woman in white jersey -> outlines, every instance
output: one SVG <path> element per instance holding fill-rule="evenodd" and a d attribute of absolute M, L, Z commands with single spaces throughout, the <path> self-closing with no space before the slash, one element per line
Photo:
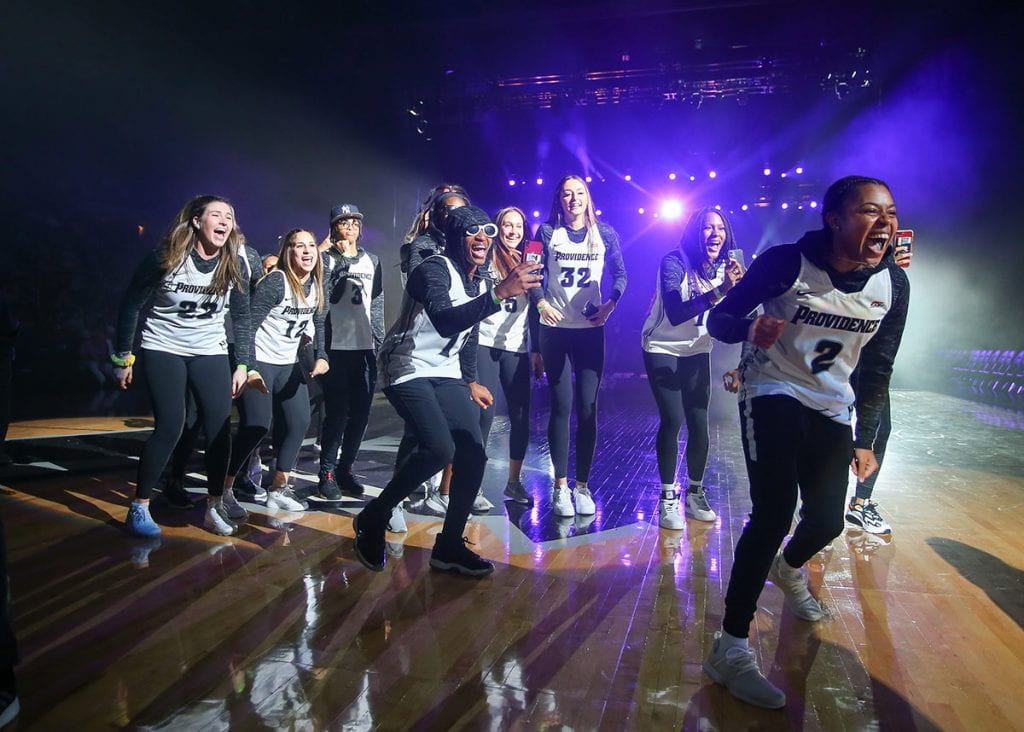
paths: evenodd
<path fill-rule="evenodd" d="M 521 481 L 521 473 L 529 438 L 530 378 L 531 369 L 538 377 L 543 373 L 543 361 L 539 352 L 537 314 L 526 293 L 502 302 L 501 309 L 481 322 L 479 330 L 479 348 L 477 362 L 478 381 L 493 394 L 500 386 L 505 396 L 510 424 L 509 451 L 509 472 L 504 494 L 508 499 L 528 505 L 532 500 Z M 499 234 L 491 253 L 490 274 L 494 282 L 499 282 L 521 262 L 523 245 L 528 232 L 525 213 L 517 207 L 508 207 L 499 211 L 495 218 Z M 494 415 L 494 409 L 483 409 L 481 419 L 482 438 L 486 446 Z M 493 506 L 481 493 L 474 503 L 474 511 L 486 512 Z"/>
<path fill-rule="evenodd" d="M 310 408 L 308 388 L 298 360 L 298 350 L 304 335 L 311 337 L 316 358 L 312 376 L 326 373 L 329 369 L 324 343 L 323 267 L 315 238 L 308 230 L 294 229 L 283 236 L 277 267 L 259 281 L 253 294 L 251 303 L 254 363 L 248 374 L 250 388 L 243 393 L 240 404 L 241 420 L 233 445 L 226 486 L 232 486 L 237 473 L 269 430 L 272 419 L 275 423 L 275 469 L 267 498 L 267 508 L 298 512 L 309 507 L 295 495 L 288 481 L 310 421 Z"/>
<path fill-rule="evenodd" d="M 485 264 L 497 229 L 484 212 L 470 205 L 451 211 L 445 223 L 445 254 L 428 256 L 410 275 L 400 315 L 386 336 L 379 355 L 380 377 L 387 398 L 406 422 L 415 439 L 412 451 L 398 464 L 395 474 L 378 497 L 370 501 L 355 520 L 356 552 L 361 562 L 371 570 L 382 571 L 385 563 L 385 530 L 395 508 L 424 480 L 450 462 L 453 466 L 450 501 L 443 525 L 431 555 L 431 567 L 454 570 L 470 576 L 483 576 L 493 571 L 493 566 L 464 545 L 463 531 L 482 479 L 487 459 L 480 432 L 479 406 L 486 406 L 486 400 L 472 393 L 470 384 L 476 380 L 477 324 L 499 310 L 501 302 L 539 285 L 540 276 L 529 274 L 538 265 L 526 263 L 518 266 L 492 290 L 477 273 Z"/>
<path fill-rule="evenodd" d="M 548 430 L 548 441 L 555 472 L 553 511 L 556 516 L 591 515 L 597 511 L 588 484 L 597 438 L 597 398 L 604 367 L 605 347 L 603 326 L 626 288 L 626 276 L 618 236 L 610 226 L 598 221 L 588 187 L 580 176 L 570 175 L 562 179 L 555 188 L 549 220 L 538 229 L 537 238 L 543 243 L 544 289 L 532 291 L 531 298 L 539 311 L 541 322 L 539 344 L 550 387 L 551 409 Z M 575 405 L 577 417 L 576 452 L 576 485 L 571 497 L 567 481 L 570 413 L 573 403 L 573 379 L 575 383 Z M 608 299 L 603 301 L 602 284 L 609 293 Z"/>
<path fill-rule="evenodd" d="M 215 533 L 230 534 L 237 528 L 232 519 L 245 517 L 245 512 L 224 484 L 230 453 L 230 415 L 232 398 L 239 395 L 245 386 L 250 353 L 249 298 L 239 246 L 245 240 L 235 221 L 234 209 L 224 198 L 202 195 L 185 204 L 158 248 L 144 259 L 136 271 L 120 306 L 116 350 L 112 357 L 122 389 L 132 383 L 135 357 L 130 351 L 139 317 L 149 301 L 141 339 L 141 356 L 154 414 L 154 432 L 144 447 L 139 465 L 136 495 L 125 520 L 129 531 L 139 536 L 159 536 L 160 529 L 149 514 L 150 497 L 183 429 L 187 391 L 195 397 L 201 413 L 207 442 L 205 454 L 209 496 L 204 525 Z M 231 307 L 237 366 L 231 373 L 224 320 L 226 308 Z"/>
<path fill-rule="evenodd" d="M 660 419 L 656 447 L 661 487 L 659 523 L 662 528 L 681 529 L 684 525 L 675 479 L 678 456 L 678 439 L 684 416 L 687 428 L 686 460 L 688 480 L 685 505 L 686 516 L 703 521 L 713 521 L 716 515 L 706 499 L 703 481 L 709 451 L 708 410 L 711 395 L 710 374 L 711 338 L 705 325 L 708 312 L 743 275 L 739 263 L 728 258 L 728 250 L 735 247 L 731 226 L 723 214 L 711 207 L 696 210 L 687 222 L 677 249 L 666 254 L 660 264 L 655 294 L 642 333 L 642 350 L 649 383 L 658 407 Z"/>
<path fill-rule="evenodd" d="M 725 602 L 723 625 L 703 666 L 706 673 L 740 699 L 759 706 L 775 708 L 785 705 L 785 694 L 760 674 L 746 637 L 767 577 L 784 593 L 786 609 L 805 621 L 818 621 L 825 615 L 799 568 L 843 531 L 848 465 L 861 481 L 878 468 L 872 448 L 888 393 L 889 378 L 902 335 L 909 301 L 909 280 L 899 267 L 889 267 L 884 258 L 898 227 L 895 203 L 887 185 L 879 179 L 851 176 L 833 183 L 823 199 L 823 229 L 807 233 L 798 243 L 766 250 L 708 317 L 710 335 L 727 343 L 748 340 L 752 345 L 741 363 L 740 422 L 753 509 L 737 544 Z M 782 553 L 777 553 L 791 525 L 798 495 L 802 502 L 801 517 Z M 860 370 L 856 396 L 849 380 L 855 366 Z M 856 436 L 851 432 L 851 415 L 856 406 Z M 761 304 L 765 314 L 747 317 Z"/>

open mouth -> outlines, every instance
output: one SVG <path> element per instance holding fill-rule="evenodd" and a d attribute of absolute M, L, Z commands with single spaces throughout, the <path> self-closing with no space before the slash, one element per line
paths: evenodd
<path fill-rule="evenodd" d="M 474 258 L 481 259 L 485 258 L 488 250 L 488 245 L 484 244 L 477 243 L 472 245 L 471 250 Z"/>
<path fill-rule="evenodd" d="M 315 258 L 311 256 L 303 256 L 300 258 L 300 262 L 304 268 L 311 268 L 315 262 Z"/>
<path fill-rule="evenodd" d="M 876 234 L 872 234 L 867 238 L 868 250 L 876 254 L 881 255 L 885 250 L 890 240 L 890 236 L 886 233 L 880 233 Z"/>

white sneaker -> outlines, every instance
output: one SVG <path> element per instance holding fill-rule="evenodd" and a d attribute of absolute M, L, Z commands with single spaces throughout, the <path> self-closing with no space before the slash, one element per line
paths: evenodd
<path fill-rule="evenodd" d="M 703 489 L 697 492 L 693 492 L 687 491 L 685 511 L 686 515 L 699 521 L 712 522 L 716 519 L 716 513 L 711 509 Z"/>
<path fill-rule="evenodd" d="M 406 533 L 408 530 L 402 507 L 399 505 L 393 509 L 387 525 L 387 530 L 393 533 Z"/>
<path fill-rule="evenodd" d="M 214 533 L 224 536 L 229 536 L 235 534 L 238 528 L 236 524 L 230 518 L 220 502 L 209 501 L 205 512 L 204 523 L 205 528 Z"/>
<path fill-rule="evenodd" d="M 472 510 L 475 513 L 487 513 L 495 506 L 483 495 L 482 490 L 476 495 L 473 503 Z"/>
<path fill-rule="evenodd" d="M 659 526 L 665 529 L 678 530 L 685 528 L 685 520 L 682 514 L 681 502 L 677 491 L 664 491 L 659 503 Z"/>
<path fill-rule="evenodd" d="M 589 488 L 576 486 L 574 489 L 573 496 L 576 514 L 587 516 L 596 514 L 596 506 Z"/>
<path fill-rule="evenodd" d="M 575 515 L 575 511 L 568 486 L 555 484 L 553 491 L 552 503 L 554 515 L 563 518 L 572 517 Z"/>
<path fill-rule="evenodd" d="M 308 509 L 308 503 L 299 499 L 294 493 L 290 486 L 282 486 L 281 490 L 272 490 L 268 491 L 267 502 L 267 508 L 285 511 L 296 512 L 304 511 Z"/>
<path fill-rule="evenodd" d="M 732 647 L 725 649 L 722 645 L 722 632 L 715 632 L 713 649 L 703 664 L 703 670 L 712 680 L 726 687 L 729 692 L 738 699 L 762 708 L 775 709 L 783 707 L 786 701 L 784 692 L 776 687 L 761 674 L 757 666 L 753 650 L 748 647 Z"/>
<path fill-rule="evenodd" d="M 768 577 L 785 594 L 785 605 L 799 618 L 813 622 L 821 620 L 824 616 L 824 612 L 816 599 L 811 595 L 806 578 L 801 570 L 790 567 L 783 558 L 782 553 L 778 553 L 772 564 Z"/>
<path fill-rule="evenodd" d="M 222 498 L 221 504 L 229 517 L 232 519 L 246 520 L 248 514 L 246 510 L 237 500 L 231 488 L 225 488 Z"/>

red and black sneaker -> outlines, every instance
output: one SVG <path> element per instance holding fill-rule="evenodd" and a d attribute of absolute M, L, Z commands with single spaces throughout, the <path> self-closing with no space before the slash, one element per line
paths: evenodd
<path fill-rule="evenodd" d="M 328 472 L 319 474 L 318 493 L 321 498 L 328 501 L 340 501 L 342 498 L 341 490 L 335 480 L 333 472 Z"/>

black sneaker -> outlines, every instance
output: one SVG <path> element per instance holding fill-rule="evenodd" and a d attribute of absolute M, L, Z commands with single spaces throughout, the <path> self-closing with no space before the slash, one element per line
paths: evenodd
<path fill-rule="evenodd" d="M 386 540 L 385 535 L 387 522 L 376 516 L 368 507 L 355 516 L 353 524 L 355 531 L 355 551 L 358 558 L 363 565 L 373 571 L 383 571 L 386 560 Z"/>
<path fill-rule="evenodd" d="M 248 475 L 243 474 L 236 479 L 233 485 L 233 491 L 240 499 L 252 502 L 267 500 L 267 491 L 260 485 L 254 483 Z"/>
<path fill-rule="evenodd" d="M 442 535 L 438 535 L 431 555 L 430 566 L 435 569 L 442 570 L 454 570 L 461 574 L 474 577 L 482 577 L 494 572 L 494 564 L 484 559 L 468 548 L 469 541 L 464 537 L 456 542 L 446 540 Z"/>
<path fill-rule="evenodd" d="M 342 498 L 341 490 L 335 480 L 333 472 L 328 472 L 319 474 L 318 493 L 321 498 L 328 501 L 340 501 Z"/>
<path fill-rule="evenodd" d="M 165 503 L 172 508 L 186 510 L 193 508 L 195 503 L 191 495 L 185 490 L 180 482 L 173 480 L 166 483 L 162 491 Z"/>
<path fill-rule="evenodd" d="M 356 497 L 360 497 L 364 495 L 365 489 L 363 485 L 359 483 L 350 470 L 342 473 L 337 476 L 337 482 L 338 488 L 344 493 Z"/>

